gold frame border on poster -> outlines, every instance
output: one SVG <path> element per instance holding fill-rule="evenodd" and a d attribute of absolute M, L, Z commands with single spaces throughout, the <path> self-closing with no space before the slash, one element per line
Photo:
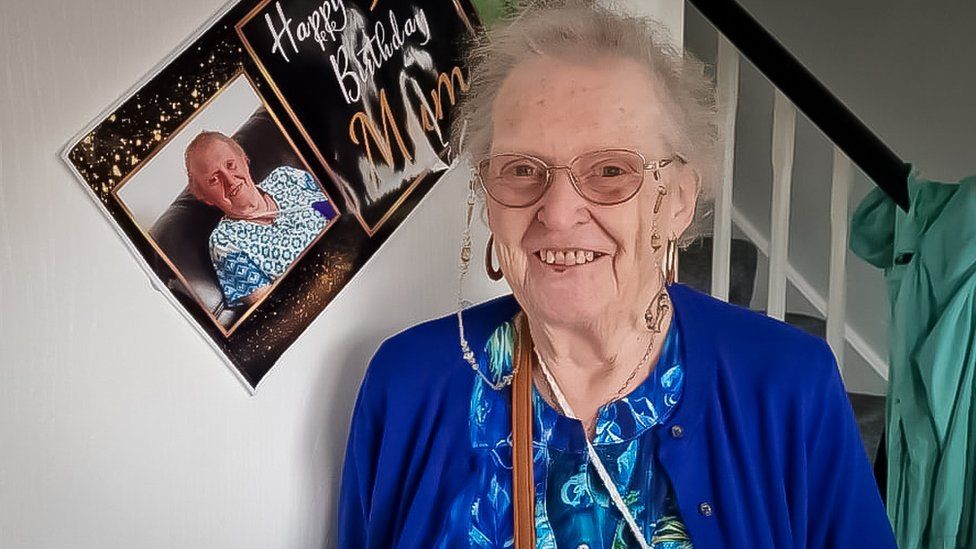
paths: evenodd
<path fill-rule="evenodd" d="M 235 26 L 235 31 L 248 53 L 292 120 L 310 148 L 329 176 L 333 179 L 335 184 L 340 185 L 339 177 L 326 160 L 307 132 L 302 122 L 293 110 L 242 31 L 242 27 L 252 20 L 263 8 L 273 0 L 263 0 L 242 18 Z M 363 218 L 361 212 L 357 209 L 353 214 L 368 235 L 372 237 L 396 211 L 420 182 L 432 172 L 428 169 L 415 177 L 375 225 L 371 227 Z M 449 0 L 461 20 L 473 35 L 474 30 L 468 18 L 458 0 Z"/>
<path fill-rule="evenodd" d="M 163 251 L 152 237 L 140 224 L 118 193 L 141 169 L 169 144 L 171 140 L 182 132 L 185 127 L 201 113 L 229 87 L 243 77 L 260 102 L 273 119 L 278 129 L 309 173 L 313 173 L 310 166 L 264 98 L 253 80 L 243 69 L 239 69 L 208 99 L 203 103 L 127 174 L 110 192 L 114 200 L 126 214 L 142 235 L 160 257 L 164 260 L 193 299 L 226 339 L 273 293 L 275 289 L 301 261 L 309 250 L 335 225 L 335 221 L 343 214 L 333 207 L 336 214 L 322 231 L 275 281 L 265 296 L 260 300 L 250 306 L 230 328 L 225 328 L 205 304 L 177 267 Z M 336 205 L 322 184 L 316 178 L 316 183 L 331 204 Z"/>

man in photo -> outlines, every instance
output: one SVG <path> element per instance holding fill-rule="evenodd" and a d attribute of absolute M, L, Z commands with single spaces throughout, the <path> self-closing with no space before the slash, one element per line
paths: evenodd
<path fill-rule="evenodd" d="M 223 211 L 223 217 L 211 234 L 209 240 L 210 256 L 227 306 L 251 305 L 260 301 L 268 292 L 276 279 L 282 276 L 336 215 L 335 210 L 309 172 L 287 166 L 277 167 L 259 183 L 255 183 L 250 173 L 248 157 L 237 142 L 220 132 L 204 131 L 197 135 L 185 148 L 185 165 L 189 182 L 188 188 L 196 198 Z"/>

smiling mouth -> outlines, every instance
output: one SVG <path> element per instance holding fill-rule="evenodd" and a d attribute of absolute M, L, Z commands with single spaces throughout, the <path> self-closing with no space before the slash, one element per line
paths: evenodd
<path fill-rule="evenodd" d="M 244 184 L 240 184 L 233 188 L 231 190 L 228 194 L 229 197 L 235 197 L 241 190 Z"/>
<path fill-rule="evenodd" d="M 591 250 L 579 249 L 542 249 L 533 254 L 545 264 L 557 266 L 571 266 L 584 265 L 590 263 L 599 259 L 607 254 Z"/>

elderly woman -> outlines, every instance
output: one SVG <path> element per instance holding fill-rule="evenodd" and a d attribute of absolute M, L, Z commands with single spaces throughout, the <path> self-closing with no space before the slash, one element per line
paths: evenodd
<path fill-rule="evenodd" d="M 209 237 L 210 256 L 227 306 L 252 305 L 265 296 L 274 283 L 321 233 L 336 214 L 323 192 L 308 172 L 288 166 L 277 167 L 258 184 L 251 175 L 249 159 L 236 141 L 220 132 L 204 131 L 193 138 L 184 151 L 189 190 L 200 201 L 219 208 L 224 215 Z"/>
<path fill-rule="evenodd" d="M 720 302 L 673 281 L 676 244 L 691 237 L 696 208 L 714 148 L 709 87 L 698 61 L 677 55 L 647 23 L 592 7 L 572 5 L 525 12 L 471 53 L 471 91 L 460 108 L 492 232 L 486 257 L 489 276 L 504 277 L 514 294 L 408 330 L 384 342 L 370 364 L 354 411 L 341 491 L 339 540 L 342 547 L 528 547 L 615 548 L 894 547 L 891 532 L 832 354 L 826 344 L 776 320 Z"/>

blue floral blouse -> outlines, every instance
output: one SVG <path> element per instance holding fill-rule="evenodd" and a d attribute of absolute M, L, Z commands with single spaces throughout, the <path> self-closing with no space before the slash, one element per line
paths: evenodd
<path fill-rule="evenodd" d="M 679 332 L 673 323 L 663 345 L 659 363 L 648 377 L 629 394 L 599 409 L 593 444 L 638 525 L 654 549 L 689 549 L 693 545 L 678 515 L 670 483 L 658 465 L 652 429 L 666 420 L 681 400 L 684 373 L 679 358 Z M 538 548 L 563 548 L 614 549 L 638 546 L 621 514 L 613 504 L 595 469 L 590 466 L 582 424 L 556 411 L 534 389 L 534 461 L 536 488 L 536 528 Z M 471 548 L 512 547 L 510 390 L 496 391 L 482 376 L 475 376 L 469 419 L 471 442 L 480 460 L 468 489 L 455 500 L 449 523 L 465 529 Z M 485 346 L 489 366 L 483 373 L 493 384 L 511 371 L 514 342 L 514 323 L 509 320 L 496 329 Z M 444 531 L 441 547 L 454 547 L 465 532 Z"/>

